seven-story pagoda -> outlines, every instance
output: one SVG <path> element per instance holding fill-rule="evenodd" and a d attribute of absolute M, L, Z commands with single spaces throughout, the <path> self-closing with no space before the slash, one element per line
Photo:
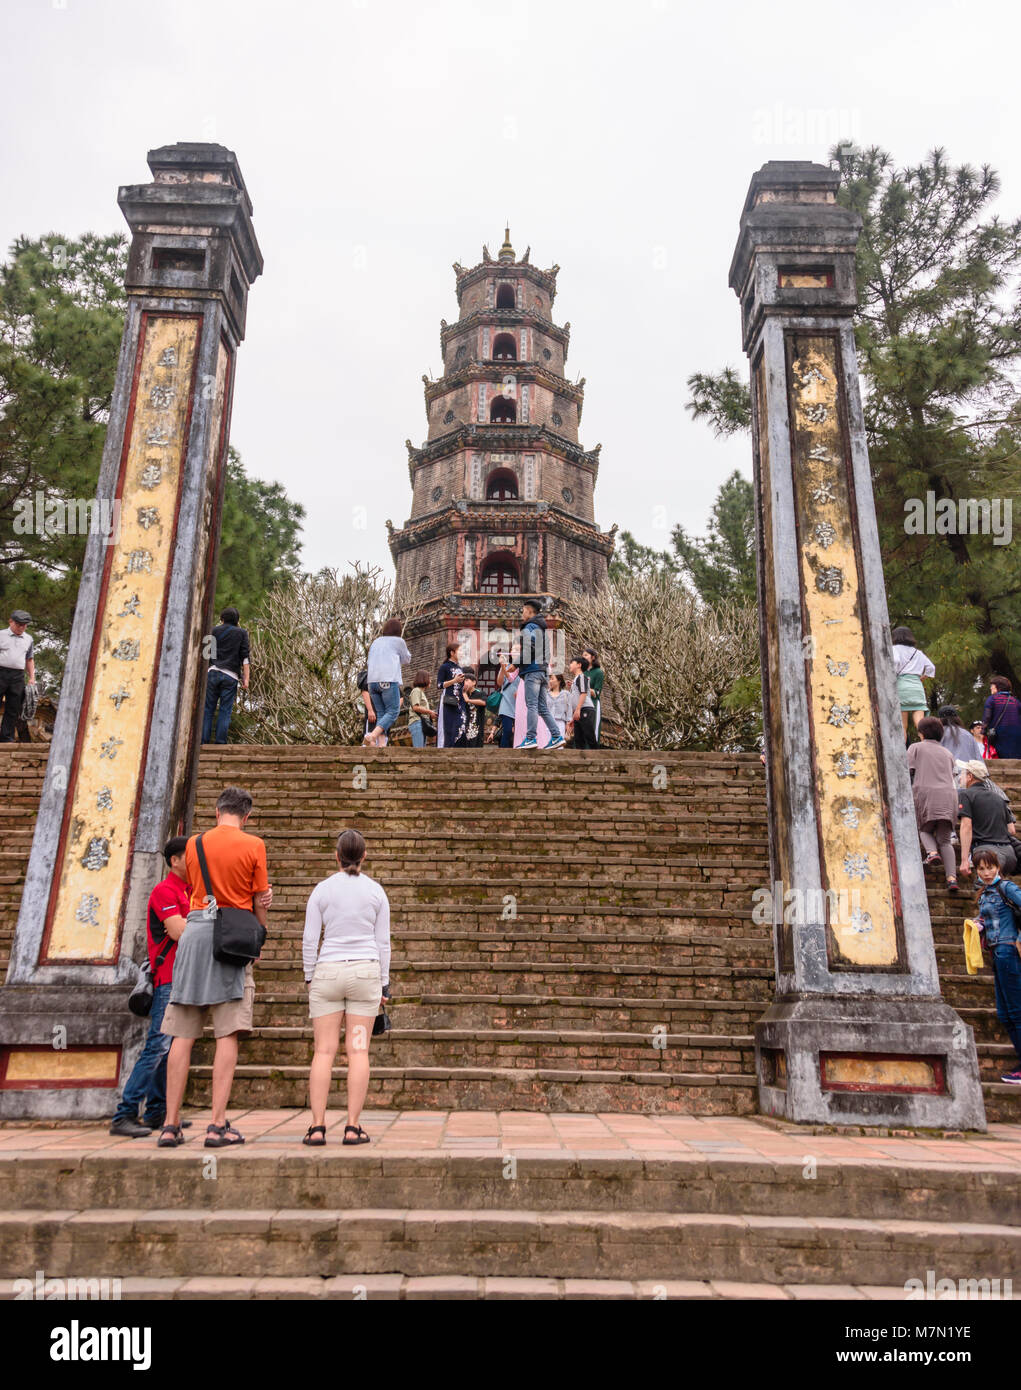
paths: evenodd
<path fill-rule="evenodd" d="M 407 585 L 424 605 L 405 630 L 415 661 L 434 675 L 448 642 L 462 640 L 462 661 L 480 663 L 482 686 L 491 688 L 496 669 L 465 634 L 516 629 L 523 594 L 543 598 L 553 627 L 563 601 L 597 587 L 606 577 L 614 533 L 602 533 L 594 521 L 594 492 L 600 447 L 587 451 L 577 442 L 585 382 L 571 383 L 564 376 L 570 325 L 557 326 L 551 318 L 558 266 L 544 271 L 515 256 L 508 231 L 496 261 L 484 246 L 482 261 L 470 270 L 454 264 L 460 318 L 453 324 L 441 323 L 443 375 L 437 382 L 424 378 L 429 434 L 420 448 L 407 441 L 413 496 L 411 517 L 400 531 L 390 527 L 390 544 L 400 585 Z"/>

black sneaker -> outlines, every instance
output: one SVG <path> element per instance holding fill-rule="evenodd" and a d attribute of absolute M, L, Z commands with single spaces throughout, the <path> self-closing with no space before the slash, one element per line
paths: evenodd
<path fill-rule="evenodd" d="M 134 1138 L 148 1137 L 153 1132 L 148 1126 L 141 1123 L 136 1119 L 126 1118 L 112 1121 L 109 1134 L 121 1137 Z"/>
<path fill-rule="evenodd" d="M 142 1124 L 147 1126 L 153 1131 L 160 1129 L 164 1126 L 165 1120 L 165 1115 L 152 1120 L 147 1117 L 143 1117 Z M 192 1120 L 182 1119 L 179 1123 L 180 1128 L 184 1129 L 192 1126 Z"/>

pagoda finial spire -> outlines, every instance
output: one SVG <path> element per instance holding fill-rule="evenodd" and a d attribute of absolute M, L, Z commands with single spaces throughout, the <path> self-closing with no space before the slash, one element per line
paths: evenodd
<path fill-rule="evenodd" d="M 505 238 L 500 250 L 498 258 L 501 261 L 514 263 L 516 259 L 514 250 L 510 242 L 509 229 L 509 222 L 505 228 Z"/>

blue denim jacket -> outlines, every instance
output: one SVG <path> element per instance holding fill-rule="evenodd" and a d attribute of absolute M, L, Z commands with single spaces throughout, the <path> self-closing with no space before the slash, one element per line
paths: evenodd
<path fill-rule="evenodd" d="M 1006 895 L 1017 908 L 1021 910 L 1021 889 L 1013 882 L 998 876 L 994 883 L 985 888 L 979 899 L 979 918 L 984 931 L 986 946 L 990 949 L 998 945 L 1012 945 L 1018 940 L 1019 934 L 1016 921 L 1010 908 L 1001 895 L 997 885 L 1002 885 Z"/>

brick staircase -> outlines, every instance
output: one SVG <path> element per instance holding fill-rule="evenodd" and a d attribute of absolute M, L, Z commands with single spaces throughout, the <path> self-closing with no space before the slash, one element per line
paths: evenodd
<path fill-rule="evenodd" d="M 737 1114 L 756 1111 L 751 1029 L 773 996 L 770 928 L 752 922 L 753 890 L 769 883 L 762 768 L 754 756 L 594 753 L 529 756 L 488 751 L 434 751 L 232 747 L 202 753 L 195 824 L 210 825 L 216 794 L 227 782 L 245 785 L 256 799 L 251 828 L 266 839 L 275 898 L 267 947 L 257 972 L 256 1030 L 243 1044 L 234 1095 L 238 1106 L 304 1107 L 311 1037 L 299 957 L 304 906 L 312 886 L 332 870 L 335 836 L 342 825 L 359 827 L 370 841 L 367 871 L 383 883 L 392 902 L 394 1031 L 374 1048 L 370 1105 L 383 1108 Z M 989 1119 L 1021 1119 L 1021 1094 L 997 1081 L 1011 1052 L 995 1018 L 990 973 L 969 977 L 964 971 L 960 932 L 971 894 L 951 898 L 932 878 L 928 898 L 945 997 L 975 1029 Z M 44 748 L 2 749 L 6 789 L 0 820 L 0 966 L 6 963 L 44 767 Z M 191 1101 L 208 1103 L 211 1044 L 198 1044 Z M 1021 803 L 1021 763 L 998 767 L 1000 783 Z"/>
<path fill-rule="evenodd" d="M 387 1150 L 388 1134 L 369 1150 L 311 1150 L 252 1131 L 250 1116 L 242 1121 L 252 1144 L 209 1167 L 194 1143 L 171 1153 L 93 1136 L 73 1147 L 56 1135 L 50 1149 L 4 1150 L 4 1211 L 0 1211 L 0 1299 L 14 1295 L 19 1277 L 119 1278 L 124 1298 L 343 1299 L 903 1298 L 909 1278 L 1010 1280 L 1021 1266 L 1021 1171 L 1014 1145 L 940 1145 L 923 1159 L 855 1157 L 868 1141 L 831 1141 L 805 1166 L 817 1141 L 766 1134 L 770 1151 L 740 1150 L 755 1122 L 728 1120 L 713 1140 L 692 1130 L 695 1120 L 678 1116 L 663 1122 L 703 1152 L 521 1152 L 509 1170 L 506 1152 L 430 1151 L 405 1139 L 405 1149 Z M 504 1129 L 504 1151 L 521 1145 Z"/>
<path fill-rule="evenodd" d="M 772 996 L 770 930 L 751 921 L 752 890 L 769 882 L 762 769 L 754 756 L 364 752 L 345 748 L 229 748 L 202 756 L 196 824 L 210 824 L 216 792 L 232 781 L 250 788 L 257 804 L 251 827 L 266 839 L 275 894 L 270 938 L 258 971 L 256 1030 L 244 1043 L 232 1105 L 251 1141 L 207 1178 L 199 1137 L 172 1154 L 108 1137 L 101 1127 L 47 1136 L 0 1126 L 5 1211 L 0 1211 L 0 1299 L 40 1269 L 49 1276 L 120 1277 L 125 1298 L 903 1298 L 905 1281 L 935 1270 L 955 1278 L 1008 1278 L 1019 1269 L 1021 1168 L 1003 1130 L 978 1153 L 966 1142 L 874 1150 L 868 1141 L 781 1136 L 746 1118 L 756 1109 L 751 1030 Z M 384 883 L 392 904 L 395 1000 L 392 1038 L 374 1045 L 369 1123 L 376 1142 L 362 1150 L 300 1148 L 307 1075 L 311 1039 L 299 957 L 304 905 L 312 885 L 329 871 L 339 826 L 358 826 L 370 841 L 369 871 Z M 959 936 L 967 899 L 951 899 L 932 882 L 930 902 L 945 994 L 977 1031 L 990 1119 L 1021 1118 L 1021 1095 L 995 1082 L 1007 1050 L 995 1021 L 989 975 L 966 976 Z M 5 965 L 45 763 L 45 749 L 0 750 L 0 952 Z M 645 1152 L 598 1147 L 595 1125 L 649 1137 Z M 201 1042 L 190 1103 L 208 1103 L 210 1048 Z M 440 1152 L 429 1144 L 445 1109 L 463 1126 Z M 502 1134 L 487 1150 L 469 1136 L 495 1119 Z M 1020 795 L 1021 764 L 999 774 Z M 818 1171 L 806 1182 L 805 1151 L 818 1154 Z M 555 1139 L 526 1137 L 540 1118 Z M 511 1181 L 505 1155 L 521 1152 Z"/>

